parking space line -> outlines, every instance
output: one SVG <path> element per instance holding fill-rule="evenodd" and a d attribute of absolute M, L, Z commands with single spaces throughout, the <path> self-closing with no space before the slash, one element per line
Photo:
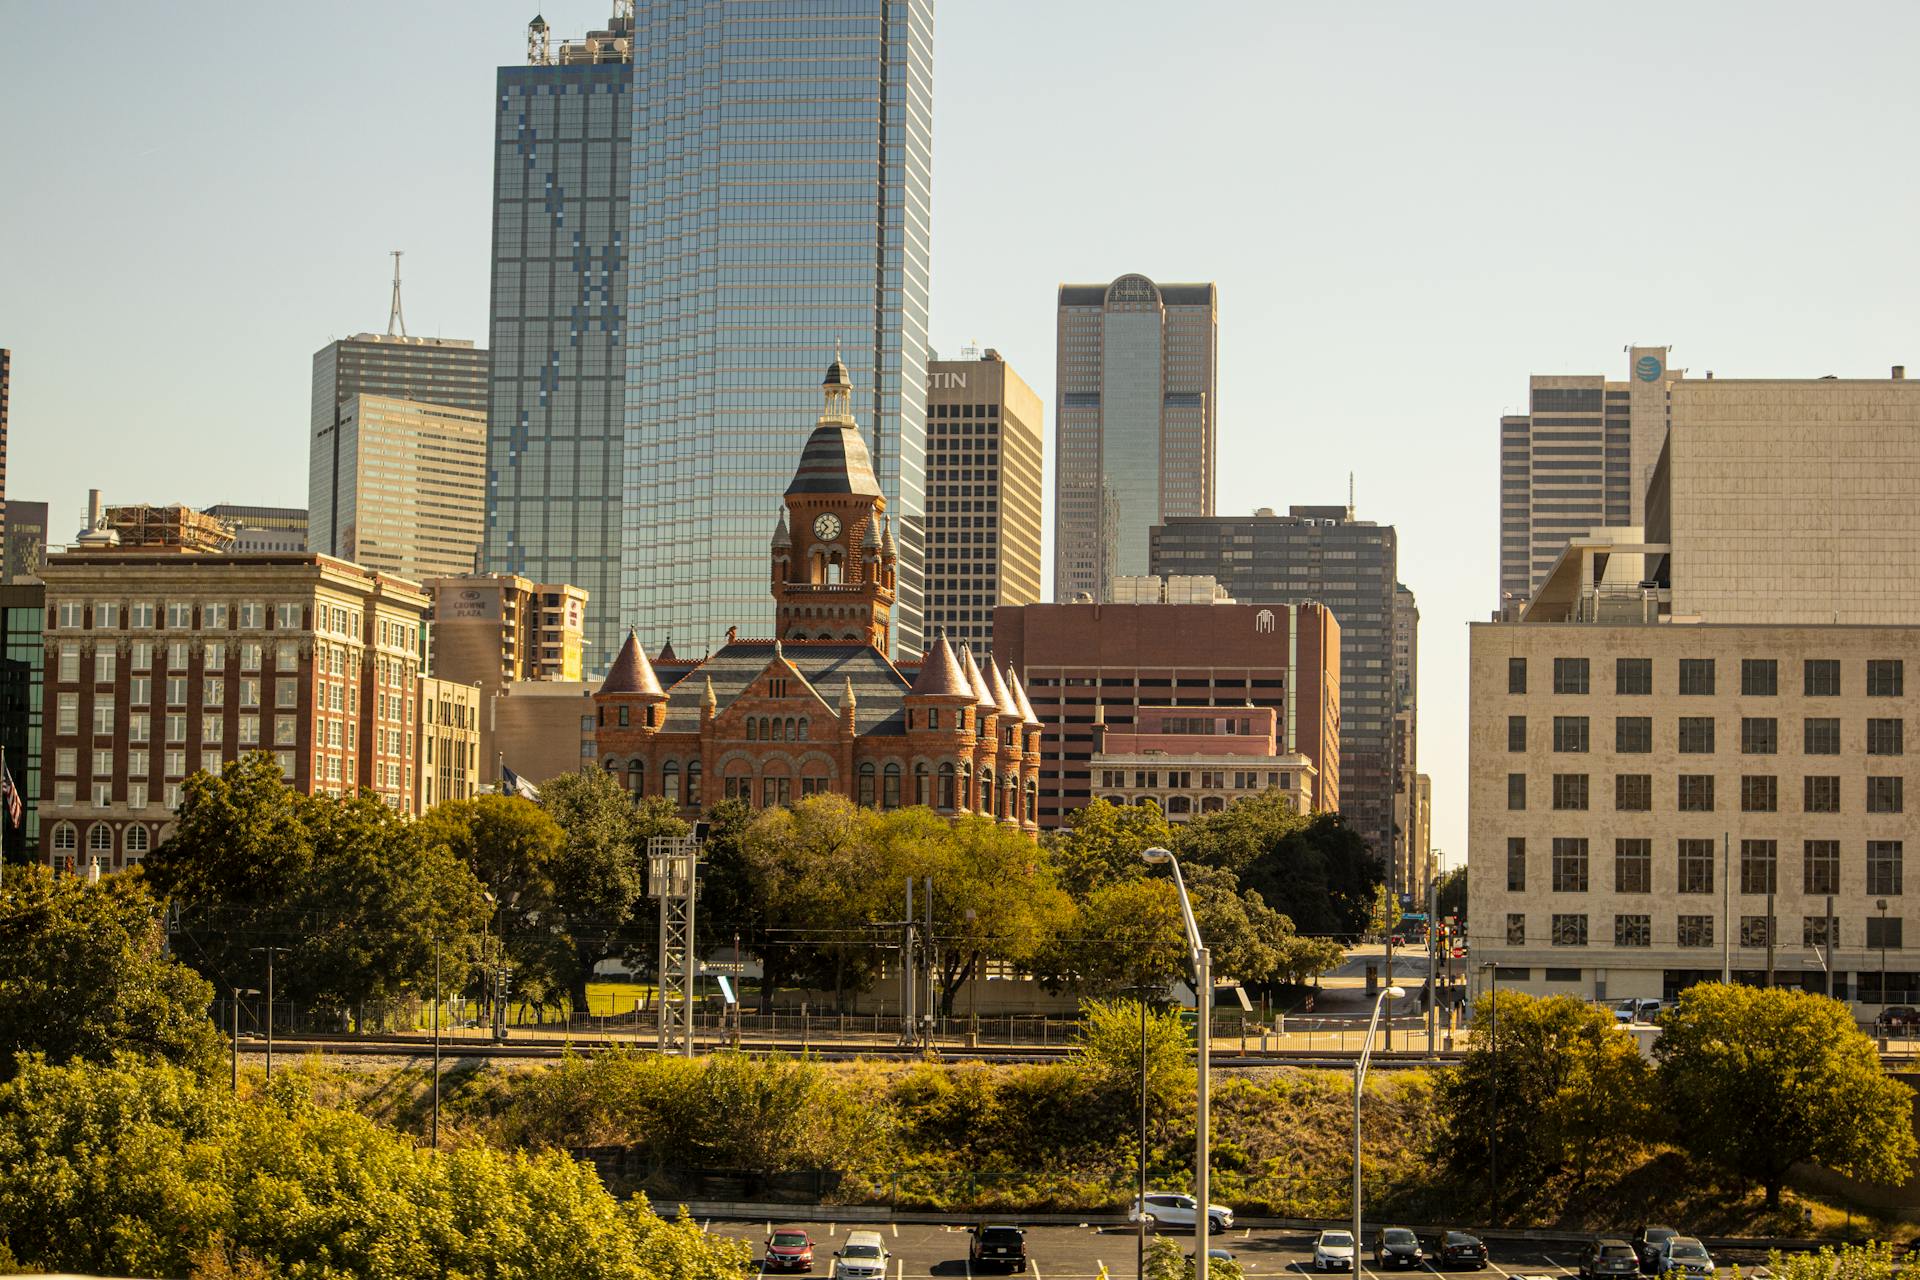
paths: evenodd
<path fill-rule="evenodd" d="M 1028 1263 L 1029 1267 L 1034 1280 L 1042 1280 L 1041 1273 L 1037 1265 L 1037 1261 L 1029 1256 Z"/>
<path fill-rule="evenodd" d="M 893 1237 L 897 1239 L 898 1237 L 898 1224 L 897 1221 L 890 1224 Z"/>
<path fill-rule="evenodd" d="M 1487 1265 L 1504 1277 L 1508 1277 L 1511 1280 L 1511 1274 L 1490 1258 L 1488 1258 Z"/>

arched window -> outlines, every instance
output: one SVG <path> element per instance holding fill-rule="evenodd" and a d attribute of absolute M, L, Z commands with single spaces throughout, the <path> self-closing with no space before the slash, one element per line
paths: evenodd
<path fill-rule="evenodd" d="M 661 776 L 662 794 L 668 801 L 676 806 L 681 805 L 681 774 L 678 762 L 669 760 L 663 764 Z"/>
<path fill-rule="evenodd" d="M 796 725 L 794 719 L 790 717 L 784 721 L 782 731 L 775 736 L 784 740 L 797 740 Z"/>
<path fill-rule="evenodd" d="M 865 807 L 874 807 L 876 802 L 876 768 L 872 762 L 864 762 L 859 766 L 858 775 L 857 803 Z"/>
<path fill-rule="evenodd" d="M 116 846 L 113 829 L 105 823 L 95 823 L 89 828 L 88 843 L 89 854 L 111 854 Z"/>
<path fill-rule="evenodd" d="M 809 741 L 809 722 L 807 718 L 803 717 L 798 720 L 797 727 L 797 740 L 802 741 Z"/>
<path fill-rule="evenodd" d="M 630 794 L 637 798 L 645 794 L 645 778 L 646 766 L 644 760 L 635 758 L 628 761 L 627 770 L 627 783 Z"/>
<path fill-rule="evenodd" d="M 1037 824 L 1037 785 L 1035 781 L 1029 780 L 1026 786 L 1026 822 L 1030 824 Z"/>
<path fill-rule="evenodd" d="M 771 720 L 772 738 L 776 741 L 786 741 L 785 722 L 776 717 Z"/>
<path fill-rule="evenodd" d="M 977 808 L 981 813 L 994 814 L 994 781 L 992 771 L 988 769 L 983 771 L 979 779 L 979 787 Z"/>
<path fill-rule="evenodd" d="M 605 759 L 603 763 L 604 769 L 609 773 L 614 773 L 618 771 L 619 767 L 619 762 L 615 758 L 610 756 Z"/>
<path fill-rule="evenodd" d="M 150 849 L 150 834 L 148 829 L 140 824 L 128 827 L 125 839 L 125 850 L 131 861 L 144 856 Z"/>
<path fill-rule="evenodd" d="M 1170 815 L 1187 815 L 1193 811 L 1191 798 L 1183 795 L 1173 795 L 1168 798 L 1167 811 Z"/>
<path fill-rule="evenodd" d="M 686 804 L 697 807 L 703 805 L 702 786 L 702 766 L 700 761 L 696 759 L 688 762 L 686 769 Z"/>
<path fill-rule="evenodd" d="M 1129 803 L 1125 796 L 1117 795 L 1110 795 L 1103 798 L 1108 803 L 1117 806 L 1124 806 Z"/>
<path fill-rule="evenodd" d="M 938 791 L 937 806 L 940 810 L 950 812 L 954 810 L 956 802 L 955 772 L 952 763 L 944 763 L 939 766 L 938 777 Z"/>
<path fill-rule="evenodd" d="M 1224 801 L 1222 797 L 1215 795 L 1202 797 L 1199 810 L 1203 813 L 1221 812 L 1224 808 Z"/>
<path fill-rule="evenodd" d="M 51 848 L 56 852 L 71 853 L 77 849 L 77 830 L 71 822 L 60 822 L 53 827 Z"/>
<path fill-rule="evenodd" d="M 928 766 L 923 762 L 916 762 L 914 766 L 914 804 L 918 806 L 929 806 L 932 802 Z"/>
<path fill-rule="evenodd" d="M 758 724 L 756 720 L 752 718 L 748 718 L 746 722 L 746 739 L 749 741 L 757 741 L 757 734 Z"/>
<path fill-rule="evenodd" d="M 882 787 L 882 808 L 888 810 L 897 809 L 901 803 L 901 768 L 897 762 L 889 762 L 884 769 Z"/>

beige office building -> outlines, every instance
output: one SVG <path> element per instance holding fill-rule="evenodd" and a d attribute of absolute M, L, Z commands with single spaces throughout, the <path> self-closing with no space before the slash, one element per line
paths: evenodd
<path fill-rule="evenodd" d="M 1501 985 L 1601 999 L 1673 995 L 1689 983 L 1722 976 L 1832 990 L 1871 1015 L 1880 1004 L 1920 1000 L 1920 958 L 1903 945 L 1914 900 L 1904 893 L 1906 741 L 1918 707 L 1904 677 L 1920 654 L 1920 386 L 1893 379 L 1684 380 L 1670 386 L 1670 436 L 1649 470 L 1644 527 L 1596 528 L 1565 547 L 1517 620 L 1471 627 L 1469 848 L 1472 940 L 1476 963 L 1497 965 Z"/>
<path fill-rule="evenodd" d="M 1218 407 L 1218 292 L 1212 283 L 1158 284 L 1142 275 L 1123 275 L 1109 284 L 1064 284 L 1058 287 L 1054 601 L 1108 602 L 1115 576 L 1149 574 L 1149 530 L 1173 517 L 1214 514 Z"/>
<path fill-rule="evenodd" d="M 467 799 L 478 794 L 482 769 L 479 740 L 482 705 L 478 686 L 424 676 L 420 681 L 417 776 L 419 781 L 418 807 L 421 813 L 443 802 Z"/>
<path fill-rule="evenodd" d="M 925 635 L 945 633 L 953 644 L 968 642 L 983 652 L 991 646 L 993 609 L 1000 605 L 1025 605 L 1039 602 L 1042 523 L 1042 401 L 993 349 L 977 357 L 929 361 L 927 376 Z"/>
<path fill-rule="evenodd" d="M 431 579 L 423 584 L 433 601 L 430 668 L 435 677 L 477 687 L 479 699 L 477 747 L 482 777 L 493 783 L 505 744 L 495 739 L 507 692 L 527 683 L 580 683 L 586 666 L 584 630 L 588 592 L 568 584 L 541 584 L 510 574 L 465 574 Z M 538 781 L 529 761 L 510 758 L 504 762 L 516 772 Z"/>
<path fill-rule="evenodd" d="M 360 392 L 344 400 L 323 434 L 315 437 L 310 462 L 308 540 L 312 549 L 375 569 L 415 579 L 472 572 L 484 529 L 486 480 L 486 413 L 480 410 Z"/>

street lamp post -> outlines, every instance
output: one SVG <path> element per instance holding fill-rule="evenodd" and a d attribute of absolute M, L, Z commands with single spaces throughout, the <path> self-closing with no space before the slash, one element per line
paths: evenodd
<path fill-rule="evenodd" d="M 1886 922 L 1889 902 L 1884 898 L 1879 898 L 1877 904 L 1882 925 L 1880 952 L 1880 1001 L 1883 1012 L 1890 1003 L 1887 988 L 1887 937 Z"/>
<path fill-rule="evenodd" d="M 1195 1280 L 1209 1280 L 1210 1195 L 1209 1084 L 1212 989 L 1209 952 L 1200 935 L 1177 859 L 1169 850 L 1152 846 L 1141 853 L 1148 864 L 1170 866 L 1175 882 L 1194 969 L 1196 1004 L 1197 1070 L 1195 1178 L 1196 1211 L 1195 1220 Z M 1146 1209 L 1143 1201 L 1139 1209 L 1144 1216 Z"/>
<path fill-rule="evenodd" d="M 1404 997 L 1404 988 L 1389 986 L 1378 995 L 1354 1069 L 1353 1119 L 1352 1132 L 1353 1154 L 1352 1209 L 1352 1227 L 1354 1270 L 1358 1273 L 1361 1250 L 1362 1226 L 1361 1100 L 1373 1037 L 1380 1020 L 1382 1007 L 1390 1000 Z"/>

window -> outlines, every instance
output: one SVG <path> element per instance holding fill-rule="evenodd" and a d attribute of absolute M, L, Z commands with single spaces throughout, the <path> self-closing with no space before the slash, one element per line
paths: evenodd
<path fill-rule="evenodd" d="M 1740 925 L 1739 944 L 1742 948 L 1758 949 L 1771 945 L 1773 932 L 1769 918 L 1765 916 L 1742 916 Z"/>
<path fill-rule="evenodd" d="M 1840 863 L 1840 846 L 1837 840 L 1806 840 L 1803 846 L 1803 893 L 1810 895 L 1835 894 L 1839 892 Z"/>
<path fill-rule="evenodd" d="M 134 601 L 129 606 L 129 627 L 135 629 L 152 629 L 155 621 L 155 604 L 151 601 Z"/>
<path fill-rule="evenodd" d="M 1652 790 L 1651 774 L 1622 774 L 1615 777 L 1616 811 L 1646 812 L 1651 810 Z"/>
<path fill-rule="evenodd" d="M 875 807 L 877 798 L 877 771 L 873 762 L 864 762 L 858 767 L 856 800 L 859 805 L 870 808 Z"/>
<path fill-rule="evenodd" d="M 220 707 L 224 704 L 225 680 L 221 677 L 208 677 L 204 679 L 203 690 L 203 705 L 209 707 Z"/>
<path fill-rule="evenodd" d="M 114 754 L 112 749 L 104 749 L 96 748 L 93 752 L 93 759 L 92 772 L 96 778 L 113 774 L 114 769 L 113 758 Z"/>
<path fill-rule="evenodd" d="M 110 695 L 101 695 L 96 698 L 93 710 L 93 731 L 96 736 L 112 736 L 115 732 L 115 707 Z"/>
<path fill-rule="evenodd" d="M 1556 946 L 1585 947 L 1588 942 L 1588 917 L 1584 914 L 1553 914 L 1551 928 L 1551 945 Z"/>
<path fill-rule="evenodd" d="M 1618 947 L 1651 947 L 1651 917 L 1645 914 L 1622 914 L 1615 917 L 1614 945 Z"/>
<path fill-rule="evenodd" d="M 1652 721 L 1650 717 L 1615 717 L 1615 752 L 1635 754 L 1652 752 Z"/>
<path fill-rule="evenodd" d="M 1903 755 L 1903 735 L 1904 721 L 1900 719 L 1869 719 L 1867 723 L 1866 748 L 1868 755 L 1897 756 Z"/>
<path fill-rule="evenodd" d="M 201 607 L 202 629 L 227 629 L 229 613 L 227 605 L 223 602 L 208 602 Z"/>
<path fill-rule="evenodd" d="M 296 745 L 298 719 L 291 716 L 277 716 L 274 720 L 274 743 L 278 746 L 289 746 Z"/>
<path fill-rule="evenodd" d="M 264 605 L 257 601 L 244 601 L 238 605 L 238 625 L 244 629 L 259 629 L 264 623 Z"/>
<path fill-rule="evenodd" d="M 1714 775 L 1681 775 L 1677 777 L 1677 807 L 1682 812 L 1712 812 L 1714 808 Z"/>
<path fill-rule="evenodd" d="M 1615 892 L 1644 894 L 1651 892 L 1651 840 L 1643 838 L 1623 838 L 1615 840 Z"/>
<path fill-rule="evenodd" d="M 73 853 L 77 848 L 77 831 L 73 824 L 62 821 L 54 826 L 52 834 L 52 845 L 56 852 Z"/>
<path fill-rule="evenodd" d="M 1804 916 L 1803 921 L 1803 948 L 1826 947 L 1830 934 L 1836 947 L 1840 942 L 1838 920 L 1822 916 Z"/>
<path fill-rule="evenodd" d="M 187 717 L 183 714 L 175 713 L 164 716 L 166 743 L 182 743 L 186 740 L 187 728 Z"/>
<path fill-rule="evenodd" d="M 1778 681 L 1777 662 L 1772 659 L 1742 659 L 1742 696 L 1776 696 L 1778 692 Z"/>
<path fill-rule="evenodd" d="M 881 795 L 882 807 L 889 810 L 901 807 L 901 768 L 897 762 L 889 762 L 883 769 Z"/>
<path fill-rule="evenodd" d="M 1554 721 L 1554 748 L 1555 752 L 1583 753 L 1589 750 L 1589 719 L 1584 716 L 1555 716 Z"/>
<path fill-rule="evenodd" d="M 1652 691 L 1652 660 L 1648 658 L 1617 658 L 1616 663 L 1616 693 L 1622 695 L 1650 695 Z"/>
<path fill-rule="evenodd" d="M 1679 839 L 1677 849 L 1678 892 L 1685 894 L 1713 892 L 1714 882 L 1715 841 L 1709 839 Z"/>
<path fill-rule="evenodd" d="M 143 672 L 150 671 L 152 667 L 153 647 L 151 641 L 133 641 L 130 646 L 130 670 Z"/>
<path fill-rule="evenodd" d="M 1526 938 L 1525 917 L 1524 913 L 1509 913 L 1506 917 L 1506 943 L 1511 946 L 1520 946 L 1525 944 Z"/>
<path fill-rule="evenodd" d="M 955 808 L 956 782 L 954 767 L 951 763 L 944 763 L 939 766 L 938 775 L 938 808 L 949 812 Z"/>
<path fill-rule="evenodd" d="M 1749 718 L 1742 719 L 1741 751 L 1745 754 L 1776 754 L 1778 749 L 1777 720 L 1771 717 Z"/>
<path fill-rule="evenodd" d="M 1709 696 L 1714 693 L 1715 675 L 1715 659 L 1683 658 L 1679 660 L 1679 682 L 1678 693 L 1684 696 Z"/>
<path fill-rule="evenodd" d="M 1525 810 L 1527 801 L 1526 775 L 1522 773 L 1510 773 L 1508 777 L 1507 800 L 1508 809 L 1512 811 Z M 66 697 L 73 695 L 62 695 Z"/>
<path fill-rule="evenodd" d="M 275 646 L 275 670 L 282 672 L 292 672 L 298 669 L 298 646 L 292 642 L 278 642 Z M 341 674 L 337 670 L 334 674 Z"/>
<path fill-rule="evenodd" d="M 189 602 L 169 602 L 166 607 L 166 625 L 169 630 L 182 630 L 191 629 L 193 608 Z"/>
<path fill-rule="evenodd" d="M 1523 657 L 1510 657 L 1508 661 L 1508 690 L 1510 694 L 1525 694 L 1527 690 L 1527 660 Z"/>
<path fill-rule="evenodd" d="M 1588 888 L 1588 843 L 1585 838 L 1555 837 L 1552 843 L 1552 888 L 1554 892 L 1586 892 Z"/>
<path fill-rule="evenodd" d="M 927 764 L 917 761 L 913 767 L 915 787 L 914 792 L 916 806 L 930 806 L 932 800 L 930 775 Z"/>
<path fill-rule="evenodd" d="M 188 645 L 184 642 L 175 641 L 168 644 L 167 649 L 168 660 L 167 667 L 169 671 L 180 672 L 186 671 L 188 666 Z"/>
<path fill-rule="evenodd" d="M 1903 893 L 1903 842 L 1898 840 L 1869 840 L 1866 849 L 1866 892 L 1870 895 L 1897 896 Z"/>
<path fill-rule="evenodd" d="M 1585 658 L 1554 658 L 1554 693 L 1559 694 L 1585 694 L 1589 692 L 1589 661 Z"/>
<path fill-rule="evenodd" d="M 1903 694 L 1903 661 L 1899 659 L 1868 660 L 1866 667 L 1866 695 L 1872 697 L 1897 697 Z"/>
<path fill-rule="evenodd" d="M 1840 662 L 1836 659 L 1807 659 L 1804 663 L 1804 695 L 1808 697 L 1840 696 Z"/>
<path fill-rule="evenodd" d="M 203 718 L 202 744 L 218 744 L 222 742 L 224 725 L 220 716 L 208 715 Z"/>
<path fill-rule="evenodd" d="M 1766 895 L 1777 891 L 1777 841 L 1764 839 L 1743 839 L 1741 843 L 1740 876 L 1740 893 L 1750 895 Z"/>
<path fill-rule="evenodd" d="M 1803 810 L 1808 813 L 1840 813 L 1840 778 L 1836 776 L 1807 776 L 1804 780 Z"/>
<path fill-rule="evenodd" d="M 1509 837 L 1507 843 L 1507 889 L 1511 892 L 1523 892 L 1526 887 L 1526 840 L 1520 837 Z"/>
<path fill-rule="evenodd" d="M 274 606 L 274 625 L 277 630 L 301 629 L 303 609 L 300 603 L 281 603 Z"/>
<path fill-rule="evenodd" d="M 1870 813 L 1903 813 L 1903 776 L 1868 776 L 1866 780 L 1866 811 Z"/>
<path fill-rule="evenodd" d="M 1509 752 L 1526 752 L 1526 717 L 1522 715 L 1510 715 L 1507 719 L 1507 748 Z"/>
<path fill-rule="evenodd" d="M 1747 775 L 1741 778 L 1741 808 L 1743 812 L 1778 812 L 1778 781 L 1776 776 Z"/>
<path fill-rule="evenodd" d="M 150 848 L 150 835 L 147 828 L 138 824 L 128 827 L 125 839 L 125 848 L 129 856 L 128 862 L 137 862 Z M 138 807 L 146 807 L 144 802 Z"/>
<path fill-rule="evenodd" d="M 1840 755 L 1840 739 L 1839 720 L 1835 718 L 1807 718 L 1804 723 L 1804 755 Z"/>
<path fill-rule="evenodd" d="M 114 650 L 103 647 L 96 651 L 94 663 L 94 683 L 99 684 L 112 684 L 116 676 L 116 663 L 117 655 Z"/>
<path fill-rule="evenodd" d="M 94 606 L 93 626 L 97 630 L 116 630 L 119 626 L 119 607 L 116 601 L 97 601 Z"/>
<path fill-rule="evenodd" d="M 128 688 L 129 696 L 128 700 L 130 707 L 139 706 L 149 706 L 152 702 L 152 678 L 144 676 L 129 677 Z"/>
<path fill-rule="evenodd" d="M 1588 809 L 1588 774 L 1554 774 L 1552 781 L 1552 806 L 1555 810 L 1568 811 L 1580 811 Z"/>
<path fill-rule="evenodd" d="M 1899 949 L 1903 946 L 1902 935 L 1902 919 L 1898 917 L 1877 917 L 1871 916 L 1866 919 L 1866 946 L 1871 949 Z"/>
<path fill-rule="evenodd" d="M 1677 918 L 1677 945 L 1684 948 L 1704 948 L 1713 946 L 1713 917 L 1706 915 L 1682 915 Z"/>
<path fill-rule="evenodd" d="M 244 715 L 239 718 L 239 745 L 244 748 L 260 746 L 260 718 L 254 715 Z"/>
<path fill-rule="evenodd" d="M 61 628 L 77 629 L 84 626 L 85 606 L 79 602 L 61 602 L 58 606 L 57 613 L 58 619 L 57 626 Z"/>
<path fill-rule="evenodd" d="M 240 667 L 243 672 L 257 672 L 261 671 L 263 647 L 259 642 L 253 641 L 243 642 L 239 647 L 240 655 Z"/>
<path fill-rule="evenodd" d="M 1680 717 L 1678 728 L 1678 750 L 1685 754 L 1710 754 L 1714 752 L 1714 719 L 1710 717 Z"/>
<path fill-rule="evenodd" d="M 79 679 L 79 646 L 73 642 L 60 645 L 57 662 L 57 679 L 64 683 L 77 683 Z"/>
<path fill-rule="evenodd" d="M 60 748 L 55 753 L 55 763 L 54 774 L 59 777 L 71 777 L 77 775 L 77 751 L 73 748 Z"/>
<path fill-rule="evenodd" d="M 57 733 L 70 735 L 78 733 L 78 695 L 74 693 L 61 693 L 58 695 L 56 729 Z"/>

